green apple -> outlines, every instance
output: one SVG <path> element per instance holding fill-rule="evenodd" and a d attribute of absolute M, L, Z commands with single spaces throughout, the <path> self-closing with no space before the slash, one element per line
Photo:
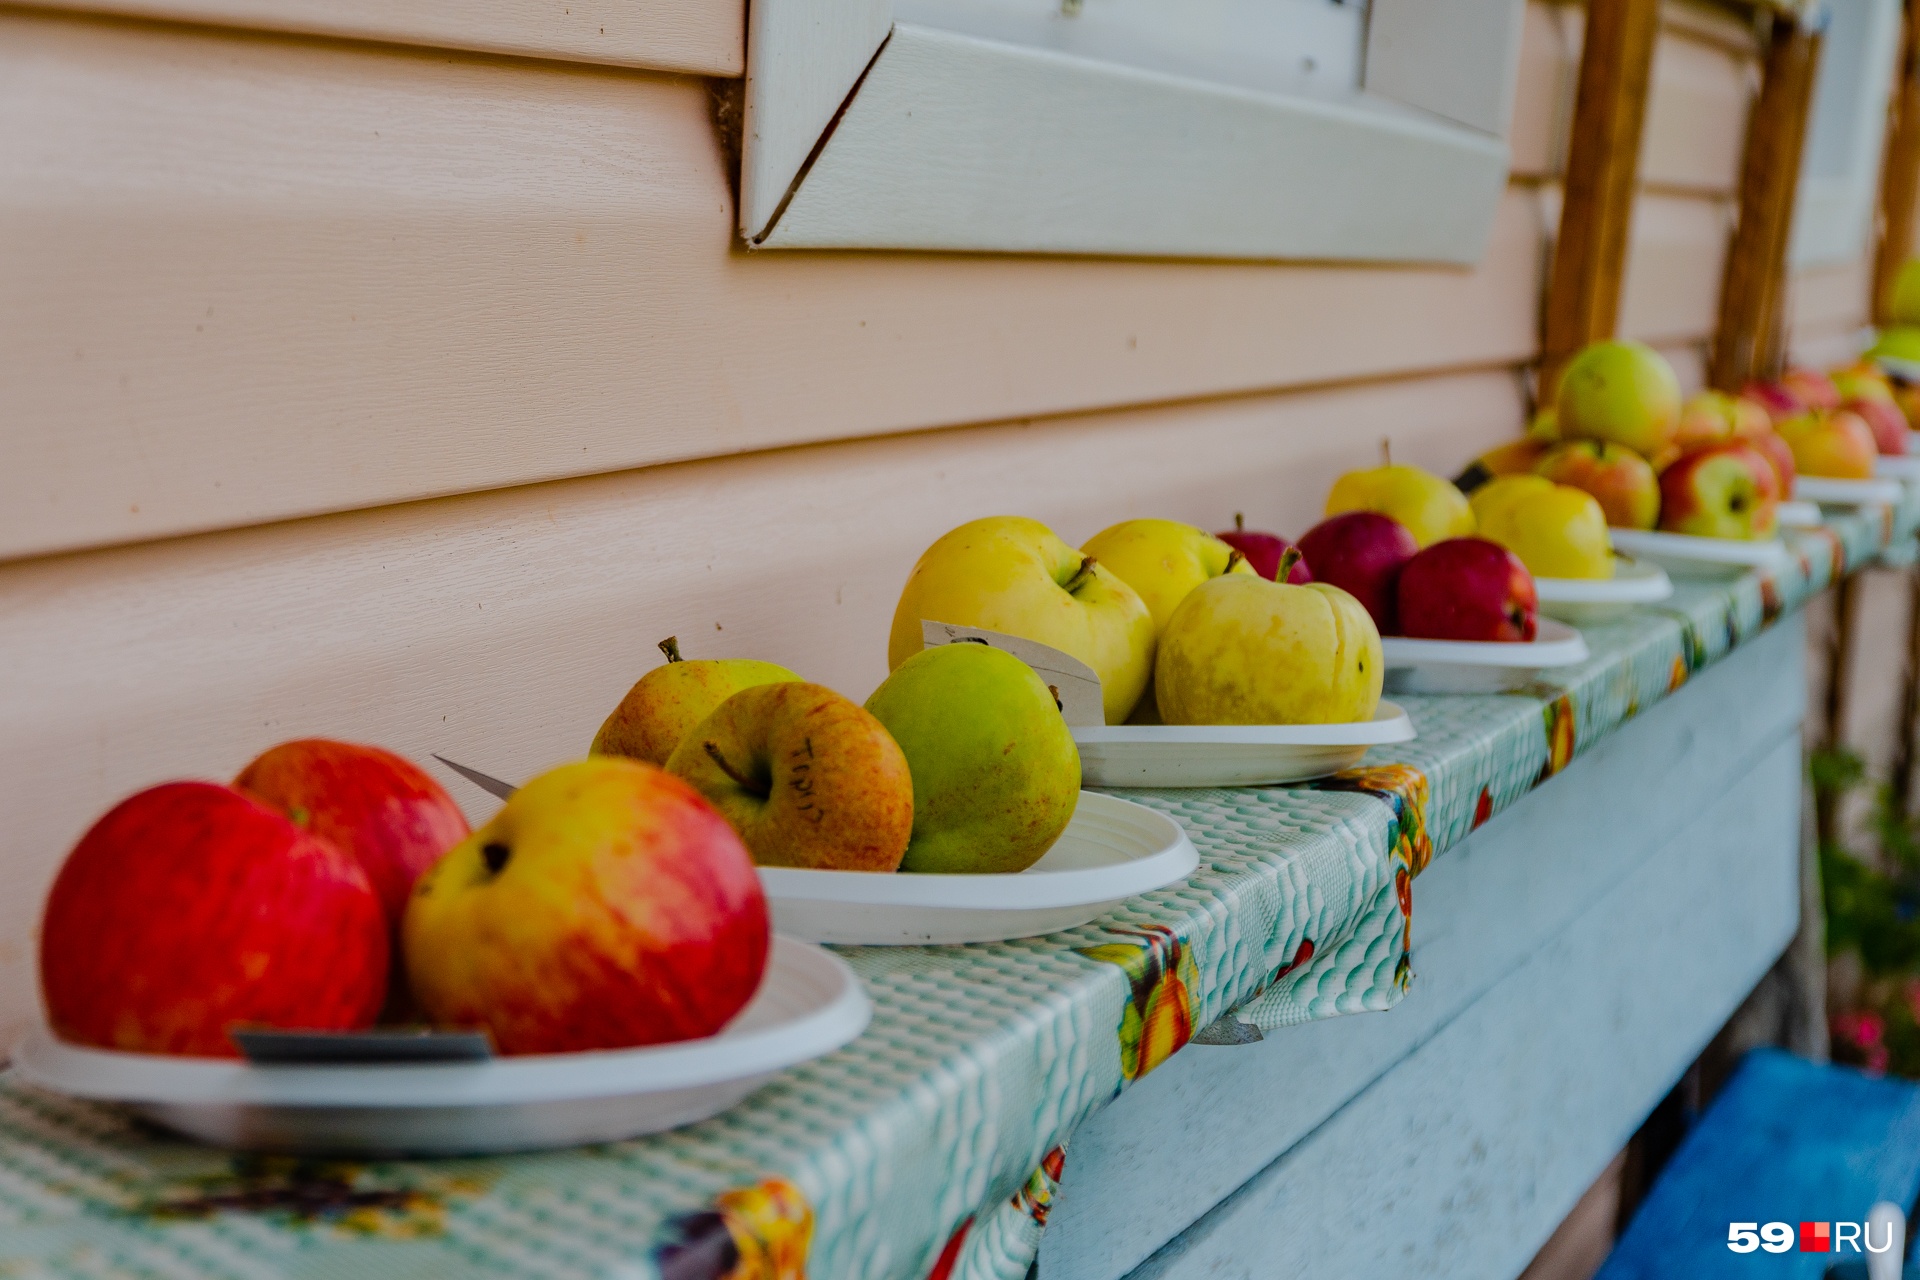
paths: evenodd
<path fill-rule="evenodd" d="M 1158 634 L 1188 592 L 1206 580 L 1228 573 L 1255 573 L 1245 556 L 1221 539 L 1194 526 L 1165 519 L 1134 519 L 1111 526 L 1083 544 L 1081 549 L 1135 590 L 1146 604 Z"/>
<path fill-rule="evenodd" d="M 1648 459 L 1657 459 L 1671 446 L 1680 421 L 1682 404 L 1679 383 L 1671 364 L 1655 350 L 1638 342 L 1606 340 L 1588 344 L 1572 359 L 1561 376 L 1557 399 L 1558 425 L 1563 438 L 1610 441 L 1633 450 Z"/>
<path fill-rule="evenodd" d="M 1216 578 L 1193 590 L 1175 613 L 1161 639 L 1155 664 L 1160 713 L 1169 724 L 1306 724 L 1352 722 L 1373 716 L 1383 688 L 1384 662 L 1378 631 L 1366 609 L 1344 590 L 1322 583 L 1298 586 L 1235 575 Z"/>
<path fill-rule="evenodd" d="M 731 696 L 686 736 L 667 762 L 666 771 L 688 781 L 734 825 L 758 865 L 831 870 L 891 872 L 898 869 L 913 827 L 913 781 L 900 747 L 872 714 L 830 689 L 808 682 L 785 681 L 754 686 Z"/>
<path fill-rule="evenodd" d="M 991 630 L 1048 645 L 1086 663 L 1101 679 L 1105 719 L 1110 724 L 1123 723 L 1138 701 L 1153 669 L 1154 623 L 1147 606 L 1131 587 L 1095 559 L 1071 547 L 1040 522 L 1020 517 L 990 517 L 969 522 L 945 534 L 923 553 L 910 574 L 894 614 L 889 645 L 889 667 L 897 668 L 924 648 L 921 622 L 930 621 Z"/>
<path fill-rule="evenodd" d="M 802 679 L 790 670 L 768 662 L 744 659 L 682 659 L 674 636 L 659 643 L 668 661 L 645 674 L 628 692 L 604 722 L 591 744 L 590 754 L 628 757 L 663 766 L 686 734 L 732 695 L 748 687 Z"/>
<path fill-rule="evenodd" d="M 1025 662 L 980 644 L 956 643 L 921 651 L 900 665 L 867 701 L 866 708 L 888 729 L 906 756 L 913 784 L 913 834 L 900 870 L 949 873 L 1016 873 L 1035 863 L 1055 842 L 1075 812 L 1081 781 L 1079 752 L 1046 684 Z"/>

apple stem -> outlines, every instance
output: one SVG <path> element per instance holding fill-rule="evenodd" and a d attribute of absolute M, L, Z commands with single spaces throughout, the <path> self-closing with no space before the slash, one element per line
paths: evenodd
<path fill-rule="evenodd" d="M 1277 566 L 1274 581 L 1281 584 L 1287 583 L 1292 569 L 1297 562 L 1302 558 L 1302 554 L 1297 547 L 1289 547 L 1283 554 Z"/>
<path fill-rule="evenodd" d="M 1383 468 L 1392 466 L 1390 437 L 1382 437 L 1380 444 L 1381 460 Z"/>
<path fill-rule="evenodd" d="M 1068 581 L 1062 585 L 1064 590 L 1069 594 L 1074 594 L 1091 576 L 1097 560 L 1092 556 L 1084 556 L 1080 564 Z"/>
<path fill-rule="evenodd" d="M 658 647 L 666 657 L 668 664 L 683 661 L 677 642 L 677 636 L 670 636 L 658 643 Z"/>
<path fill-rule="evenodd" d="M 1231 551 L 1222 574 L 1231 574 L 1239 563 L 1243 562 L 1246 558 L 1243 552 L 1239 548 L 1235 548 Z"/>
<path fill-rule="evenodd" d="M 1244 532 L 1245 526 L 1244 515 L 1241 511 L 1234 514 L 1234 525 L 1236 532 Z"/>
<path fill-rule="evenodd" d="M 715 742 L 708 740 L 703 743 L 704 750 L 719 768 L 740 788 L 763 799 L 771 794 L 771 785 L 744 775 L 737 771 L 726 759 Z"/>

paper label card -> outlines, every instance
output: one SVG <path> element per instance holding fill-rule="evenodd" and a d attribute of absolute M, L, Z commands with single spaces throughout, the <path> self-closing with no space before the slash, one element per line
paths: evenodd
<path fill-rule="evenodd" d="M 929 648 L 955 643 L 983 644 L 1008 653 L 1029 665 L 1049 687 L 1068 725 L 1097 726 L 1106 724 L 1101 679 L 1087 664 L 1064 652 L 1028 639 L 974 627 L 922 620 L 923 646 Z"/>

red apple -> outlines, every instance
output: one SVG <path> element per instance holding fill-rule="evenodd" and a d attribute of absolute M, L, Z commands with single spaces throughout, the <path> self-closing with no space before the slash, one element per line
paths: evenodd
<path fill-rule="evenodd" d="M 1325 519 L 1302 536 L 1298 545 L 1303 559 L 1310 563 L 1315 581 L 1339 587 L 1360 601 L 1382 634 L 1393 634 L 1396 628 L 1395 595 L 1400 570 L 1420 549 L 1412 533 L 1392 518 L 1373 511 L 1351 511 Z"/>
<path fill-rule="evenodd" d="M 1839 389 L 1828 375 L 1819 371 L 1805 368 L 1792 368 L 1780 378 L 1780 384 L 1802 404 L 1811 409 L 1831 410 L 1841 407 L 1843 398 Z"/>
<path fill-rule="evenodd" d="M 768 907 L 755 869 L 735 829 L 692 786 L 652 765 L 622 757 L 598 756 L 552 769 L 521 786 L 494 817 L 422 876 L 406 911 L 402 933 L 414 995 L 436 1024 L 485 1027 L 502 1053 L 523 1054 L 615 1049 L 713 1035 L 744 1007 L 761 982 L 771 942 Z"/>
<path fill-rule="evenodd" d="M 392 927 L 396 930 L 416 878 L 471 831 L 463 813 L 436 781 L 406 759 L 380 748 L 323 739 L 301 739 L 274 746 L 243 769 L 232 785 L 281 811 L 299 825 L 357 859 L 378 894 Z"/>
<path fill-rule="evenodd" d="M 1777 480 L 1777 491 L 1783 500 L 1792 493 L 1797 470 L 1793 451 L 1784 438 L 1769 426 L 1766 430 L 1738 436 L 1737 442 L 1749 446 L 1765 457 L 1772 466 Z"/>
<path fill-rule="evenodd" d="M 132 795 L 99 820 L 69 854 L 50 891 L 41 928 L 41 982 L 52 1029 L 62 1040 L 124 1051 L 219 1057 L 238 1056 L 226 1033 L 237 1024 L 313 1030 L 362 1029 L 372 1024 L 387 992 L 390 941 L 379 899 L 355 859 L 248 796 L 213 783 L 175 781 Z"/>
<path fill-rule="evenodd" d="M 1249 566 L 1260 576 L 1272 581 L 1283 556 L 1291 547 L 1287 540 L 1277 534 L 1245 530 L 1243 514 L 1235 512 L 1234 530 L 1214 535 L 1230 546 L 1241 551 Z M 1290 585 L 1303 585 L 1314 580 L 1304 556 L 1296 558 L 1288 578 Z"/>
<path fill-rule="evenodd" d="M 1845 409 L 1865 421 L 1874 438 L 1878 453 L 1884 456 L 1905 456 L 1910 429 L 1905 415 L 1891 398 L 1865 397 L 1847 402 Z"/>
<path fill-rule="evenodd" d="M 1661 476 L 1662 509 L 1661 528 L 1666 531 L 1705 537 L 1747 540 L 1769 538 L 1775 530 L 1780 492 L 1776 471 L 1769 459 L 1743 440 L 1686 453 Z"/>
<path fill-rule="evenodd" d="M 1807 410 L 1809 406 L 1801 400 L 1794 390 L 1778 381 L 1756 381 L 1748 384 L 1742 389 L 1740 396 L 1759 405 L 1768 413 L 1770 420 L 1776 423 Z"/>
<path fill-rule="evenodd" d="M 1477 537 L 1451 539 L 1431 545 L 1406 564 L 1398 583 L 1398 613 L 1404 633 L 1411 637 L 1446 640 L 1516 642 L 1531 641 L 1537 635 L 1536 593 L 1533 579 L 1520 560 L 1500 544 Z"/>

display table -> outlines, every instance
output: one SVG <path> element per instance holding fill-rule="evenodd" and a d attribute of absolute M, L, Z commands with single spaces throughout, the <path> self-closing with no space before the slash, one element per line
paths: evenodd
<path fill-rule="evenodd" d="M 1513 1273 L 1784 946 L 1795 923 L 1803 634 L 1795 609 L 1839 572 L 1913 536 L 1920 503 L 1898 511 L 1849 516 L 1791 540 L 1796 562 L 1782 573 L 1683 585 L 1668 604 L 1585 630 L 1594 657 L 1516 695 L 1405 698 L 1420 738 L 1310 787 L 1126 793 L 1181 820 L 1202 855 L 1197 875 L 1070 933 L 997 945 L 844 950 L 876 1006 L 872 1027 L 847 1049 L 781 1077 L 728 1114 L 673 1134 L 603 1147 L 496 1159 L 356 1165 L 230 1158 L 0 1078 L 0 1274 L 357 1277 L 440 1275 L 891 1278 L 1024 1276 L 1038 1253 L 1042 1277 Z M 1329 1019 L 1398 1006 L 1390 1017 Z"/>

